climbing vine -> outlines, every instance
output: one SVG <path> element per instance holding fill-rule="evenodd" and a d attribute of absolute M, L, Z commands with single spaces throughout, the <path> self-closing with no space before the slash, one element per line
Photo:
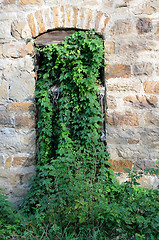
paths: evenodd
<path fill-rule="evenodd" d="M 106 187 L 113 177 L 112 171 L 110 170 L 108 161 L 109 155 L 106 149 L 105 143 L 100 140 L 101 136 L 101 127 L 99 124 L 102 115 L 97 96 L 99 77 L 99 70 L 103 65 L 103 60 L 104 52 L 102 39 L 92 31 L 86 32 L 80 31 L 75 33 L 63 41 L 63 45 L 52 44 L 40 50 L 42 60 L 38 74 L 38 78 L 35 95 L 39 113 L 38 120 L 38 141 L 39 147 L 37 169 L 37 173 L 33 182 L 32 188 L 37 190 L 32 192 L 29 205 L 42 202 L 46 197 L 53 200 L 56 207 L 56 211 L 63 212 L 64 216 L 68 215 L 77 221 L 82 222 L 86 220 L 84 216 L 95 203 L 98 202 L 98 195 L 106 192 Z M 56 99 L 55 92 L 51 90 L 53 86 L 60 89 L 60 97 Z M 75 210 L 78 209 L 78 215 L 74 218 Z M 85 210 L 79 211 L 84 208 Z"/>
<path fill-rule="evenodd" d="M 36 85 L 35 97 L 38 110 L 37 122 L 38 142 L 38 153 L 37 170 L 35 175 L 31 182 L 29 191 L 20 209 L 16 211 L 10 208 L 9 203 L 5 201 L 5 197 L 0 194 L 0 210 L 1 214 L 0 225 L 0 239 L 72 239 L 108 239 L 143 239 L 159 240 L 158 222 L 159 224 L 159 195 L 157 190 L 152 190 L 136 187 L 140 172 L 129 170 L 129 181 L 120 185 L 116 180 L 112 171 L 110 170 L 108 160 L 109 156 L 105 144 L 101 140 L 101 127 L 99 124 L 102 115 L 97 96 L 99 77 L 99 70 L 103 63 L 103 42 L 93 31 L 83 32 L 76 32 L 65 40 L 61 46 L 53 44 L 42 49 L 38 49 L 41 57 L 40 68 L 38 72 L 38 79 Z"/>

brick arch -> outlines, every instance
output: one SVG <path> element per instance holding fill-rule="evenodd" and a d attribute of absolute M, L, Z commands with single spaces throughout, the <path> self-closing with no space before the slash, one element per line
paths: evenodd
<path fill-rule="evenodd" d="M 106 28 L 106 26 L 109 20 L 108 16 L 104 13 L 100 11 L 92 10 L 84 8 L 78 8 L 74 6 L 66 5 L 62 6 L 56 6 L 48 8 L 43 8 L 34 12 L 28 14 L 26 19 L 22 22 L 16 21 L 12 24 L 12 33 L 13 37 L 20 38 L 25 38 L 34 37 L 34 38 L 41 34 L 54 29 L 72 28 L 85 29 L 95 29 L 97 33 L 104 35 Z"/>

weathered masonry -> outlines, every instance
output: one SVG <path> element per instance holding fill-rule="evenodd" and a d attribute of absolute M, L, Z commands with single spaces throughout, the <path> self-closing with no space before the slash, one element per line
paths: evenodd
<path fill-rule="evenodd" d="M 0 188 L 3 188 L 11 201 L 17 201 L 21 199 L 28 189 L 28 182 L 36 167 L 36 140 L 35 119 L 34 92 L 36 77 L 36 71 L 34 62 L 35 58 L 34 40 L 39 36 L 49 31 L 63 29 L 80 29 L 84 30 L 93 28 L 104 37 L 106 66 L 105 70 L 107 94 L 106 98 L 107 102 L 107 144 L 111 157 L 110 161 L 113 165 L 113 169 L 117 172 L 123 172 L 119 180 L 124 180 L 126 175 L 123 170 L 125 167 L 129 168 L 142 169 L 157 166 L 156 160 L 159 160 L 159 0 L 104 0 L 2 0 L 0 4 L 0 98 Z M 158 183 L 157 176 L 144 176 L 141 180 L 143 186 L 150 187 L 156 187 Z"/>

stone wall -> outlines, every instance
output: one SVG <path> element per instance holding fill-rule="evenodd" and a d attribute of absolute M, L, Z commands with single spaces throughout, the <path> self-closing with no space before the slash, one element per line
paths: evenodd
<path fill-rule="evenodd" d="M 96 32 L 102 34 L 105 40 L 105 57 L 108 64 L 105 70 L 107 94 L 107 142 L 111 157 L 111 161 L 114 170 L 123 172 L 123 167 L 142 169 L 149 167 L 156 167 L 156 162 L 159 158 L 159 19 L 159 0 L 96 0 L 1 0 L 0 7 L 0 111 L 0 188 L 3 188 L 11 201 L 18 201 L 26 193 L 29 179 L 35 170 L 36 143 L 34 93 L 35 83 L 34 47 L 32 39 L 49 30 L 69 28 L 89 29 L 94 28 Z M 143 186 L 156 187 L 158 181 L 156 176 L 145 176 L 141 181 Z M 125 180 L 126 174 L 123 174 L 119 181 Z"/>

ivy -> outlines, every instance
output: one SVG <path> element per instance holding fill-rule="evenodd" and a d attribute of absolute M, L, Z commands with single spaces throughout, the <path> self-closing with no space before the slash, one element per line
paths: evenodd
<path fill-rule="evenodd" d="M 85 209 L 84 212 L 88 212 L 88 209 L 92 208 L 99 202 L 98 195 L 104 194 L 106 191 L 110 191 L 108 186 L 114 177 L 108 161 L 109 155 L 106 148 L 105 143 L 100 140 L 101 136 L 101 127 L 99 124 L 102 114 L 97 97 L 99 77 L 99 71 L 103 64 L 104 49 L 102 39 L 92 31 L 85 32 L 79 31 L 66 38 L 60 46 L 53 44 L 39 50 L 42 59 L 38 75 L 35 94 L 38 111 L 38 145 L 39 149 L 38 153 L 37 172 L 31 187 L 31 190 L 29 195 L 30 201 L 27 200 L 26 208 L 30 209 L 35 203 L 42 207 L 43 201 L 47 199 L 47 208 L 51 201 L 57 212 L 62 212 L 65 217 L 69 213 L 69 218 L 76 222 L 80 223 L 86 220 L 80 209 Z M 60 87 L 60 97 L 55 102 L 55 93 L 50 89 L 54 86 Z M 78 208 L 78 213 L 75 218 L 74 214 Z"/>

